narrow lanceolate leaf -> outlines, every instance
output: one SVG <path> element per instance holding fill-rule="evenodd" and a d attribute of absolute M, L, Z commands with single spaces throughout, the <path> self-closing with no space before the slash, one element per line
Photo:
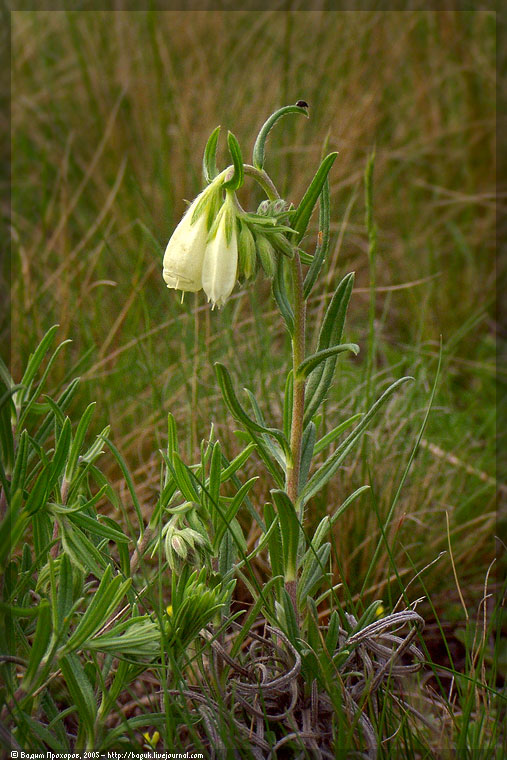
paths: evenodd
<path fill-rule="evenodd" d="M 275 576 L 268 581 L 262 588 L 262 593 L 258 598 L 242 624 L 241 629 L 234 638 L 234 642 L 231 652 L 231 657 L 235 658 L 240 649 L 241 645 L 248 635 L 251 627 L 256 620 L 259 613 L 265 601 L 272 586 L 280 580 L 282 576 Z"/>
<path fill-rule="evenodd" d="M 30 653 L 28 664 L 23 682 L 23 688 L 27 693 L 35 682 L 37 673 L 47 649 L 51 636 L 52 631 L 51 620 L 51 608 L 48 600 L 42 599 L 39 605 L 37 624 Z"/>
<path fill-rule="evenodd" d="M 343 352 L 349 351 L 357 355 L 359 351 L 359 346 L 356 344 L 347 343 L 334 346 L 320 351 L 307 357 L 299 366 L 297 370 L 297 380 L 304 380 L 317 366 L 328 359 L 332 358 Z"/>
<path fill-rule="evenodd" d="M 49 490 L 53 487 L 63 473 L 68 457 L 72 439 L 71 432 L 71 423 L 69 418 L 67 416 L 59 436 L 52 462 L 52 470 L 49 485 Z"/>
<path fill-rule="evenodd" d="M 222 453 L 220 444 L 218 441 L 214 443 L 211 458 L 209 478 L 207 483 L 207 487 L 204 498 L 211 516 L 214 529 L 216 532 L 219 519 L 217 507 L 219 502 L 221 479 L 221 473 Z"/>
<path fill-rule="evenodd" d="M 61 631 L 67 622 L 67 616 L 72 607 L 73 601 L 73 580 L 72 567 L 68 557 L 64 552 L 60 559 L 58 578 L 58 587 L 56 603 L 57 621 L 57 632 Z"/>
<path fill-rule="evenodd" d="M 330 526 L 331 528 L 334 524 L 345 511 L 360 495 L 366 491 L 370 490 L 370 485 L 364 485 L 358 489 L 348 496 L 340 507 L 334 512 L 330 518 Z"/>
<path fill-rule="evenodd" d="M 93 738 L 95 721 L 97 710 L 97 705 L 94 693 L 89 680 L 77 655 L 72 654 L 68 654 L 61 658 L 59 664 L 72 700 L 78 712 L 80 724 L 84 727 L 88 739 Z"/>
<path fill-rule="evenodd" d="M 299 483 L 299 490 L 300 492 L 306 483 L 308 476 L 313 456 L 316 436 L 316 425 L 312 422 L 310 422 L 305 429 L 302 438 L 301 457 Z"/>
<path fill-rule="evenodd" d="M 308 226 L 311 217 L 331 168 L 338 154 L 334 151 L 323 160 L 312 181 L 295 212 L 291 225 L 296 233 L 296 242 L 299 243 L 303 237 Z"/>
<path fill-rule="evenodd" d="M 229 149 L 233 163 L 234 169 L 234 173 L 232 178 L 223 184 L 224 189 L 232 190 L 236 190 L 240 188 L 244 181 L 244 167 L 241 149 L 237 140 L 233 133 L 229 131 L 227 140 Z"/>
<path fill-rule="evenodd" d="M 32 515 L 45 506 L 47 497 L 49 480 L 50 480 L 51 470 L 49 462 L 40 473 L 25 504 L 25 510 L 27 514 Z"/>
<path fill-rule="evenodd" d="M 298 604 L 303 605 L 308 595 L 312 596 L 324 579 L 326 575 L 326 565 L 329 559 L 331 547 L 330 543 L 328 542 L 320 546 L 316 552 L 307 558 L 298 586 Z"/>
<path fill-rule="evenodd" d="M 60 653 L 64 655 L 77 649 L 104 625 L 131 585 L 131 578 L 123 581 L 120 575 L 112 578 L 112 568 L 108 565 L 97 590 L 77 627 Z"/>
<path fill-rule="evenodd" d="M 96 402 L 91 402 L 85 411 L 78 425 L 70 451 L 65 473 L 65 479 L 69 482 L 71 482 L 77 465 L 78 459 L 90 421 L 93 413 Z"/>
<path fill-rule="evenodd" d="M 277 441 L 272 441 L 267 435 L 263 435 L 263 439 L 272 456 L 283 470 L 285 470 L 287 459 L 287 455 L 290 453 L 288 449 L 282 448 L 278 445 Z M 254 414 L 255 421 L 262 426 L 265 427 L 265 421 L 260 408 L 254 395 L 249 389 L 245 389 L 251 403 Z"/>
<path fill-rule="evenodd" d="M 221 511 L 217 515 L 215 533 L 213 544 L 215 549 L 220 545 L 220 541 L 236 515 L 246 497 L 256 481 L 259 477 L 255 476 L 243 484 L 233 499 L 225 514 Z"/>
<path fill-rule="evenodd" d="M 208 184 L 219 174 L 216 162 L 216 158 L 217 146 L 221 127 L 217 126 L 213 131 L 208 139 L 203 156 L 203 173 L 205 180 Z"/>
<path fill-rule="evenodd" d="M 231 461 L 221 472 L 220 479 L 222 483 L 230 479 L 243 465 L 256 448 L 255 444 L 251 443 L 245 447 L 246 448 Z"/>
<path fill-rule="evenodd" d="M 56 324 L 51 327 L 44 336 L 34 353 L 30 357 L 25 371 L 21 380 L 21 384 L 23 387 L 23 391 L 19 391 L 16 397 L 15 402 L 18 409 L 29 391 L 31 385 L 47 352 L 53 341 L 59 326 Z"/>
<path fill-rule="evenodd" d="M 304 281 L 304 298 L 307 299 L 317 279 L 323 264 L 326 259 L 329 250 L 330 236 L 330 202 L 329 177 L 326 177 L 319 199 L 319 229 L 318 240 L 315 252 Z"/>
<path fill-rule="evenodd" d="M 354 282 L 354 273 L 350 273 L 344 277 L 338 286 L 328 306 L 318 338 L 317 353 L 333 347 L 339 345 L 342 337 L 346 314 Z M 307 424 L 317 411 L 320 405 L 326 396 L 333 379 L 336 363 L 337 355 L 331 355 L 325 362 L 317 364 L 309 376 L 305 394 L 305 424 Z"/>
<path fill-rule="evenodd" d="M 364 415 L 363 413 L 357 413 L 330 431 L 315 444 L 314 455 L 316 455 L 333 442 L 347 429 Z"/>
<path fill-rule="evenodd" d="M 404 377 L 391 385 L 373 405 L 356 427 L 338 447 L 335 451 L 317 471 L 310 479 L 301 494 L 300 500 L 302 506 L 325 485 L 334 474 L 352 448 L 357 442 L 379 409 L 400 386 L 407 381 L 414 379 L 410 377 Z"/>
<path fill-rule="evenodd" d="M 273 294 L 277 303 L 290 335 L 294 335 L 294 313 L 287 294 L 285 282 L 284 270 L 287 264 L 283 256 L 276 257 L 274 275 L 272 283 Z"/>
<path fill-rule="evenodd" d="M 290 456 L 290 447 L 282 432 L 276 429 L 267 428 L 259 424 L 250 418 L 240 403 L 236 396 L 229 373 L 225 366 L 220 363 L 216 362 L 214 366 L 218 381 L 225 401 L 229 409 L 235 418 L 243 424 L 248 431 L 253 431 L 259 433 L 264 433 L 273 437 L 279 442 L 285 452 L 286 456 Z"/>
<path fill-rule="evenodd" d="M 295 105 L 289 105 L 281 108 L 271 115 L 263 125 L 256 139 L 253 150 L 252 161 L 254 166 L 259 169 L 263 169 L 265 157 L 265 145 L 268 134 L 279 119 L 288 114 L 295 113 L 304 114 L 308 119 L 308 113 L 305 108 Z"/>
<path fill-rule="evenodd" d="M 68 339 L 59 344 L 47 362 L 43 373 L 34 391 L 31 396 L 29 395 L 30 387 L 27 391 L 26 397 L 24 399 L 23 410 L 18 420 L 18 426 L 22 428 L 29 413 L 34 407 L 36 403 L 36 400 L 42 392 L 50 372 L 51 368 L 59 353 L 67 343 L 72 341 Z"/>
<path fill-rule="evenodd" d="M 266 525 L 266 533 L 268 536 L 268 545 L 271 568 L 274 576 L 284 576 L 284 563 L 282 541 L 280 526 L 277 516 L 272 504 L 266 503 L 264 506 L 264 517 Z"/>
<path fill-rule="evenodd" d="M 276 507 L 281 530 L 284 566 L 284 576 L 286 582 L 295 580 L 297 567 L 297 555 L 300 533 L 300 526 L 297 514 L 294 506 L 291 500 L 285 491 L 278 489 L 273 489 L 271 493 Z"/>
<path fill-rule="evenodd" d="M 23 493 L 20 489 L 10 494 L 10 503 L 7 511 L 0 524 L 0 565 L 3 565 L 7 557 L 18 544 L 24 533 L 30 518 L 26 512 L 22 509 Z"/>
<path fill-rule="evenodd" d="M 78 567 L 84 571 L 94 574 L 97 578 L 101 578 L 106 564 L 104 559 L 94 544 L 77 525 L 71 524 L 70 517 L 75 515 L 69 515 L 67 519 L 62 520 L 61 525 L 61 530 L 62 546 Z"/>
<path fill-rule="evenodd" d="M 139 502 L 131 475 L 125 462 L 119 451 L 108 437 L 104 441 L 110 449 L 119 465 L 121 469 L 131 496 L 133 504 L 139 524 L 139 529 L 141 536 L 144 532 L 144 522 Z"/>
<path fill-rule="evenodd" d="M 293 376 L 293 370 L 290 370 L 287 376 L 285 387 L 283 406 L 283 431 L 286 438 L 290 441 L 292 423 L 293 403 L 293 389 L 294 385 Z"/>
<path fill-rule="evenodd" d="M 19 488 L 25 487 L 25 483 L 27 466 L 28 442 L 28 434 L 27 429 L 23 430 L 19 439 L 18 447 L 16 453 L 10 488 L 11 493 L 13 493 Z"/>
<path fill-rule="evenodd" d="M 285 631 L 292 645 L 299 650 L 300 648 L 300 644 L 299 640 L 300 634 L 299 627 L 297 622 L 296 613 L 291 599 L 286 589 L 282 588 L 282 599 L 283 611 L 285 619 L 286 627 Z"/>
<path fill-rule="evenodd" d="M 81 511 L 78 511 L 69 516 L 69 520 L 76 525 L 86 530 L 90 533 L 97 536 L 103 537 L 111 541 L 118 543 L 129 543 L 131 539 L 119 530 L 102 523 L 86 514 Z M 104 490 L 102 487 L 101 491 L 103 494 Z"/>

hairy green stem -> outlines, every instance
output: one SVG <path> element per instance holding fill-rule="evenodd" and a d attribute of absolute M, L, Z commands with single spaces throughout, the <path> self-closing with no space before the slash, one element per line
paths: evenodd
<path fill-rule="evenodd" d="M 305 387 L 305 380 L 298 377 L 298 370 L 305 357 L 305 335 L 306 303 L 304 297 L 304 281 L 300 257 L 296 251 L 292 264 L 293 268 L 294 298 L 294 333 L 292 339 L 293 374 L 294 380 L 292 416 L 290 446 L 291 454 L 291 461 L 287 464 L 286 477 L 286 488 L 288 496 L 295 506 L 297 500 L 299 489 L 301 454 L 303 430 Z M 286 583 L 286 589 L 291 598 L 297 618 L 297 580 Z"/>

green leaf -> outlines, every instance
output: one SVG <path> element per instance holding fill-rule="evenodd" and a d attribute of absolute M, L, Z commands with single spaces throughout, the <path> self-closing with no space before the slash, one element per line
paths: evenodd
<path fill-rule="evenodd" d="M 58 345 L 48 361 L 45 369 L 40 380 L 37 385 L 35 390 L 28 400 L 26 404 L 24 404 L 23 410 L 18 420 L 18 427 L 22 428 L 28 415 L 35 405 L 37 399 L 41 394 L 52 366 L 55 361 L 58 354 L 65 345 L 72 341 L 68 339 Z"/>
<path fill-rule="evenodd" d="M 67 482 L 71 482 L 73 478 L 77 464 L 80 451 L 84 441 L 85 436 L 93 414 L 96 402 L 92 402 L 86 409 L 78 424 L 74 438 L 71 446 L 65 473 L 65 478 Z"/>
<path fill-rule="evenodd" d="M 318 339 L 317 354 L 322 351 L 339 345 L 342 337 L 346 314 L 354 282 L 354 273 L 350 273 L 344 277 L 338 286 L 328 306 L 321 328 Z M 331 356 L 323 363 L 317 364 L 314 370 L 310 374 L 305 394 L 305 413 L 304 420 L 306 425 L 315 414 L 326 395 L 333 379 L 337 356 Z"/>
<path fill-rule="evenodd" d="M 236 396 L 229 373 L 225 366 L 217 361 L 214 365 L 218 381 L 220 385 L 224 401 L 235 418 L 242 423 L 250 433 L 252 431 L 269 435 L 273 437 L 279 442 L 287 457 L 290 458 L 290 447 L 282 432 L 276 429 L 267 428 L 259 424 L 250 418 L 245 411 Z"/>
<path fill-rule="evenodd" d="M 405 382 L 414 378 L 408 377 L 403 377 L 391 385 L 373 405 L 360 422 L 312 477 L 304 488 L 300 498 L 301 505 L 303 505 L 326 484 L 336 471 L 369 424 L 374 416 L 380 408 L 395 391 Z"/>
<path fill-rule="evenodd" d="M 30 493 L 25 505 L 25 511 L 30 515 L 34 515 L 39 510 L 46 505 L 46 501 L 51 473 L 51 465 L 48 463 L 40 473 Z"/>
<path fill-rule="evenodd" d="M 61 658 L 59 664 L 72 700 L 76 707 L 79 719 L 80 728 L 82 726 L 89 741 L 94 739 L 94 728 L 97 710 L 97 705 L 94 693 L 89 680 L 77 655 L 73 654 L 68 654 Z M 87 746 L 91 746 L 88 742 Z"/>
<path fill-rule="evenodd" d="M 221 471 L 220 480 L 223 483 L 230 479 L 243 465 L 247 460 L 251 454 L 256 448 L 255 444 L 253 443 L 247 445 L 243 451 L 239 454 Z"/>
<path fill-rule="evenodd" d="M 59 561 L 57 604 L 57 622 L 56 629 L 60 634 L 66 623 L 66 618 L 72 607 L 73 603 L 73 578 L 72 567 L 68 557 L 64 552 Z"/>
<path fill-rule="evenodd" d="M 119 530 L 104 524 L 80 511 L 69 516 L 69 520 L 76 525 L 88 531 L 93 535 L 100 536 L 117 543 L 128 543 L 132 540 Z M 102 495 L 105 489 L 101 489 L 101 493 Z"/>
<path fill-rule="evenodd" d="M 299 627 L 297 622 L 296 613 L 291 599 L 286 589 L 283 588 L 281 597 L 286 626 L 285 631 L 286 634 L 293 646 L 300 650 L 300 645 L 299 638 L 300 634 Z"/>
<path fill-rule="evenodd" d="M 320 351 L 307 357 L 299 366 L 297 370 L 297 379 L 300 380 L 304 379 L 320 364 L 328 359 L 346 351 L 350 351 L 356 355 L 359 353 L 359 346 L 356 344 L 347 343 L 334 346 Z"/>
<path fill-rule="evenodd" d="M 186 500 L 190 502 L 200 502 L 199 494 L 196 488 L 196 484 L 192 478 L 192 473 L 190 469 L 182 460 L 179 454 L 174 453 L 172 464 L 163 452 L 161 453 L 164 458 L 167 466 L 171 472 L 178 489 Z"/>
<path fill-rule="evenodd" d="M 97 503 L 108 490 L 107 484 L 103 484 L 97 493 L 88 500 L 84 502 L 80 500 L 73 505 L 68 506 L 55 503 L 51 503 L 50 505 L 52 513 L 62 514 L 67 515 L 78 512 L 82 512 L 85 513 L 95 506 Z"/>
<path fill-rule="evenodd" d="M 306 192 L 296 210 L 294 216 L 291 221 L 291 225 L 296 233 L 296 240 L 298 244 L 301 241 L 305 233 L 314 209 L 322 190 L 331 168 L 338 154 L 334 152 L 328 155 L 322 162 Z"/>
<path fill-rule="evenodd" d="M 235 658 L 240 649 L 242 644 L 249 634 L 251 627 L 256 620 L 262 606 L 265 602 L 265 598 L 273 585 L 281 580 L 282 576 L 280 575 L 271 578 L 262 588 L 262 595 L 258 597 L 255 603 L 252 607 L 247 616 L 241 625 L 241 629 L 235 637 L 230 657 Z"/>
<path fill-rule="evenodd" d="M 110 449 L 119 465 L 125 479 L 128 489 L 130 493 L 138 521 L 140 534 L 143 535 L 144 531 L 144 522 L 139 501 L 137 497 L 131 475 L 123 458 L 118 450 L 108 437 L 104 441 Z"/>
<path fill-rule="evenodd" d="M 253 486 L 258 479 L 258 476 L 255 476 L 243 484 L 234 497 L 225 515 L 219 514 L 217 521 L 217 526 L 215 529 L 215 536 L 213 541 L 213 545 L 215 549 L 220 545 L 220 542 L 224 534 L 229 527 L 247 496 Z"/>
<path fill-rule="evenodd" d="M 12 494 L 20 488 L 26 488 L 26 476 L 28 447 L 28 433 L 25 428 L 20 435 L 11 479 L 10 490 Z"/>
<path fill-rule="evenodd" d="M 241 149 L 237 140 L 233 133 L 229 131 L 227 139 L 229 149 L 234 167 L 234 173 L 232 178 L 226 182 L 223 183 L 223 188 L 225 189 L 234 191 L 238 189 L 243 185 L 244 179 L 244 167 Z"/>
<path fill-rule="evenodd" d="M 294 505 L 286 492 L 280 489 L 272 489 L 271 494 L 276 507 L 281 529 L 281 534 L 283 551 L 284 569 L 284 576 L 286 583 L 296 579 L 297 563 L 297 556 L 300 534 L 300 526 L 297 514 Z"/>
<path fill-rule="evenodd" d="M 106 562 L 96 547 L 77 525 L 70 523 L 70 517 L 61 521 L 61 538 L 64 551 L 68 553 L 75 563 L 79 567 L 84 571 L 90 572 L 98 578 L 102 577 L 102 575 Z"/>
<path fill-rule="evenodd" d="M 36 685 L 38 671 L 49 644 L 52 632 L 51 617 L 51 608 L 48 599 L 42 599 L 39 605 L 37 624 L 30 652 L 29 659 L 22 686 L 25 692 L 30 692 L 31 688 Z"/>
<path fill-rule="evenodd" d="M 331 615 L 329 619 L 328 629 L 326 634 L 325 641 L 325 645 L 327 650 L 330 655 L 333 655 L 335 651 L 338 644 L 339 637 L 340 623 L 338 614 L 336 610 L 334 610 Z"/>
<path fill-rule="evenodd" d="M 211 516 L 214 530 L 216 532 L 220 519 L 216 506 L 219 502 L 220 493 L 221 475 L 222 450 L 218 441 L 213 444 L 213 448 L 211 457 L 210 472 L 207 487 L 207 494 L 205 490 L 205 502 L 207 503 L 209 512 Z"/>
<path fill-rule="evenodd" d="M 84 641 L 92 637 L 104 625 L 131 585 L 131 578 L 122 582 L 122 578 L 118 575 L 112 578 L 111 566 L 107 565 L 101 581 L 87 609 L 75 630 L 59 654 L 63 655 L 80 648 Z"/>
<path fill-rule="evenodd" d="M 347 497 L 341 506 L 334 512 L 330 518 L 330 527 L 332 527 L 339 518 L 352 503 L 363 493 L 371 489 L 369 485 L 364 485 L 359 488 Z"/>
<path fill-rule="evenodd" d="M 282 470 L 285 470 L 286 462 L 286 457 L 289 452 L 279 446 L 276 440 L 272 441 L 267 435 L 263 434 L 262 437 L 271 455 L 278 463 Z M 265 421 L 260 408 L 253 393 L 249 389 L 245 388 L 245 391 L 249 398 L 254 414 L 255 420 L 257 423 L 265 428 Z"/>
<path fill-rule="evenodd" d="M 208 184 L 219 174 L 216 162 L 216 158 L 217 146 L 221 127 L 217 126 L 213 131 L 208 139 L 203 156 L 203 173 L 205 180 Z"/>
<path fill-rule="evenodd" d="M 279 119 L 288 114 L 293 113 L 297 113 L 302 114 L 308 118 L 308 113 L 306 109 L 295 105 L 289 105 L 279 109 L 271 115 L 263 125 L 256 139 L 253 150 L 252 159 L 253 165 L 258 169 L 262 170 L 264 165 L 265 155 L 265 145 L 268 134 Z"/>
<path fill-rule="evenodd" d="M 283 431 L 287 440 L 290 440 L 292 423 L 293 405 L 293 389 L 294 387 L 293 370 L 290 370 L 287 375 L 284 394 L 283 407 Z"/>
<path fill-rule="evenodd" d="M 51 464 L 51 475 L 48 488 L 50 491 L 55 484 L 56 484 L 62 473 L 65 467 L 69 453 L 71 442 L 71 423 L 69 418 L 67 417 L 60 432 L 54 455 Z"/>
<path fill-rule="evenodd" d="M 329 177 L 326 177 L 319 199 L 319 231 L 318 240 L 315 252 L 304 281 L 304 298 L 307 299 L 316 281 L 329 250 L 330 236 L 330 202 Z"/>
<path fill-rule="evenodd" d="M 55 323 L 47 332 L 34 352 L 30 357 L 25 371 L 21 380 L 21 384 L 25 390 L 19 391 L 15 400 L 16 406 L 19 409 L 29 391 L 31 385 L 47 352 L 53 341 L 59 325 Z"/>
<path fill-rule="evenodd" d="M 315 446 L 314 453 L 316 455 L 329 445 L 355 422 L 363 416 L 363 413 L 357 413 L 340 424 L 330 431 L 317 442 Z"/>
<path fill-rule="evenodd" d="M 277 256 L 276 258 L 274 275 L 272 283 L 273 294 L 286 325 L 290 335 L 294 335 L 294 313 L 287 294 L 285 283 L 285 276 L 284 272 L 288 264 L 284 256 Z"/>
<path fill-rule="evenodd" d="M 44 419 L 36 433 L 33 439 L 40 445 L 42 445 L 52 430 L 55 419 L 59 419 L 63 425 L 65 417 L 64 412 L 69 405 L 76 393 L 80 382 L 80 378 L 75 378 L 61 394 L 55 402 L 47 396 L 45 397 L 51 409 Z M 36 454 L 34 449 L 29 453 L 28 462 Z"/>
<path fill-rule="evenodd" d="M 116 625 L 103 634 L 89 639 L 83 643 L 83 648 L 93 650 L 108 652 L 115 655 L 120 654 L 137 658 L 147 658 L 152 659 L 161 653 L 161 634 L 160 627 L 148 615 L 132 617 Z"/>
<path fill-rule="evenodd" d="M 307 596 L 311 596 L 326 577 L 326 564 L 329 559 L 331 548 L 331 544 L 328 542 L 318 548 L 315 553 L 308 554 L 299 580 L 297 593 L 298 599 L 298 604 L 301 608 L 305 604 Z"/>
<path fill-rule="evenodd" d="M 311 421 L 304 430 L 302 440 L 301 455 L 299 481 L 299 492 L 301 491 L 306 483 L 313 457 L 316 434 L 316 425 Z"/>
<path fill-rule="evenodd" d="M 284 576 L 284 557 L 280 524 L 276 513 L 272 504 L 266 503 L 264 506 L 264 517 L 266 525 L 266 532 L 268 535 L 268 544 L 271 569 L 274 576 Z M 273 523 L 275 527 L 271 530 Z"/>

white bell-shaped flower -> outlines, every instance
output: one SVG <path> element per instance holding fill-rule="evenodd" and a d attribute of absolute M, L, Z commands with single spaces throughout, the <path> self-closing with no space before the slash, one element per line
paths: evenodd
<path fill-rule="evenodd" d="M 237 278 L 238 260 L 238 247 L 236 221 L 236 214 L 233 201 L 228 192 L 227 197 L 220 211 L 210 233 L 210 238 L 205 251 L 202 269 L 202 286 L 208 298 L 212 303 L 213 307 L 221 307 L 225 304 L 233 289 Z"/>
<path fill-rule="evenodd" d="M 163 276 L 168 288 L 175 288 L 184 291 L 196 292 L 202 288 L 202 270 L 208 232 L 207 224 L 208 216 L 207 200 L 212 204 L 214 189 L 211 185 L 199 195 L 189 207 L 174 231 L 166 247 L 163 262 Z M 196 209 L 200 212 L 196 216 Z"/>

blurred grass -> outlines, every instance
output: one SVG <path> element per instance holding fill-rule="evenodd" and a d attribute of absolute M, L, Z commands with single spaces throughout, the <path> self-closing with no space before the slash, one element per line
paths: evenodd
<path fill-rule="evenodd" d="M 351 589 L 358 594 L 381 533 L 379 523 L 388 513 L 425 412 L 436 370 L 441 335 L 443 342 L 442 373 L 429 425 L 386 534 L 403 583 L 443 551 L 448 553 L 423 576 L 436 604 L 449 610 L 458 598 L 452 577 L 445 513 L 450 516 L 450 543 L 467 604 L 481 599 L 485 572 L 494 553 L 495 505 L 495 13 L 487 11 L 20 11 L 12 13 L 12 229 L 12 367 L 16 379 L 30 351 L 51 324 L 60 323 L 60 338 L 71 337 L 73 346 L 55 369 L 57 382 L 81 360 L 82 387 L 79 406 L 98 400 L 97 430 L 110 421 L 115 441 L 133 470 L 145 510 L 148 514 L 159 472 L 157 449 L 164 442 L 167 412 L 171 410 L 188 436 L 188 457 L 213 420 L 230 455 L 237 446 L 214 380 L 211 361 L 224 361 L 242 384 L 259 390 L 267 416 L 280 417 L 284 347 L 288 338 L 280 328 L 265 280 L 236 293 L 223 311 L 210 313 L 202 295 L 186 297 L 183 307 L 161 279 L 161 258 L 165 244 L 184 209 L 201 187 L 201 158 L 206 139 L 217 123 L 234 131 L 247 157 L 261 123 L 275 108 L 303 97 L 310 105 L 310 119 L 285 119 L 269 139 L 266 169 L 296 204 L 316 169 L 324 145 L 340 152 L 331 176 L 332 249 L 328 268 L 312 302 L 309 318 L 313 326 L 325 307 L 328 292 L 344 272 L 357 271 L 346 338 L 360 343 L 361 356 L 343 362 L 322 426 L 336 424 L 348 411 L 362 409 L 368 333 L 369 278 L 362 181 L 367 156 L 375 146 L 375 219 L 379 229 L 373 384 L 375 396 L 389 379 L 408 372 L 416 381 L 394 399 L 369 434 L 366 447 L 339 472 L 324 497 L 310 505 L 310 525 L 357 486 L 369 481 L 373 494 L 343 516 L 336 538 L 340 565 Z M 394 602 L 400 594 L 385 546 L 369 577 L 367 593 Z M 241 193 L 244 204 L 255 208 L 259 199 L 250 185 Z M 258 504 L 266 497 L 270 483 L 259 484 Z M 421 595 L 417 580 L 411 594 Z"/>

